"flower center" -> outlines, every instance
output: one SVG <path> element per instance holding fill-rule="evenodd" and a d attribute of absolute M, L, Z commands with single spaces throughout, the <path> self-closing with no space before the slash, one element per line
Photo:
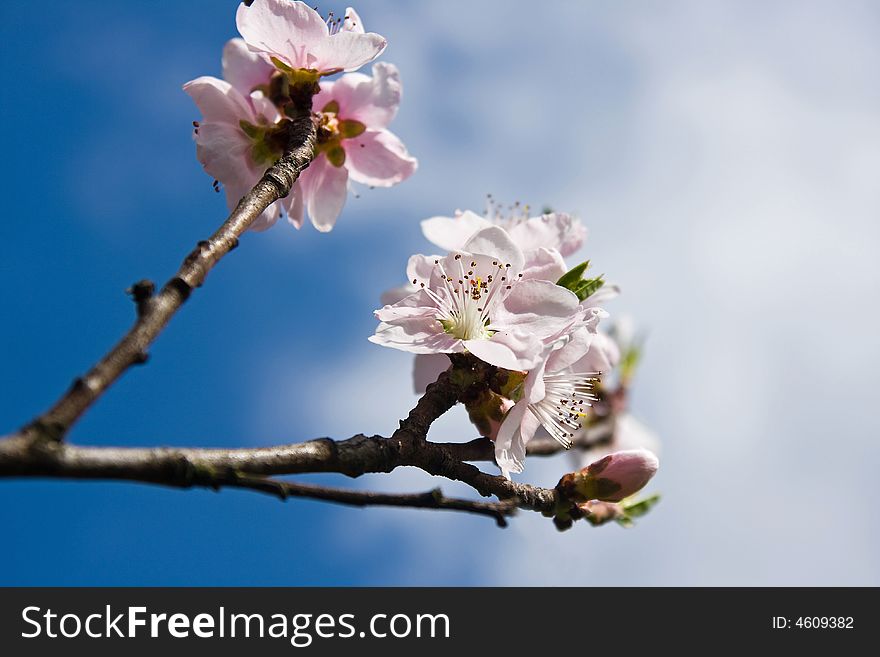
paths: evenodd
<path fill-rule="evenodd" d="M 339 114 L 340 109 L 337 101 L 332 100 L 318 113 L 317 142 L 318 152 L 326 155 L 330 163 L 337 167 L 341 167 L 345 163 L 346 155 L 345 149 L 342 144 L 343 140 L 356 137 L 364 133 L 366 129 L 365 123 L 351 119 L 340 119 Z"/>
<path fill-rule="evenodd" d="M 512 281 L 508 281 L 509 264 L 504 264 L 497 260 L 480 264 L 475 260 L 471 260 L 469 266 L 465 267 L 466 261 L 461 254 L 455 254 L 454 259 L 455 266 L 458 271 L 448 272 L 439 258 L 433 262 L 439 272 L 442 285 L 436 292 L 421 282 L 421 288 L 436 302 L 438 309 L 438 319 L 446 333 L 460 340 L 489 339 L 495 333 L 489 327 L 491 323 L 491 310 L 504 295 L 500 291 L 510 290 Z M 412 284 L 419 284 L 418 280 L 414 279 Z"/>
<path fill-rule="evenodd" d="M 586 416 L 586 407 L 590 407 L 598 399 L 592 392 L 594 383 L 598 381 L 598 371 L 580 374 L 564 373 L 552 373 L 544 375 L 545 396 L 541 401 L 529 405 L 530 409 L 540 421 L 549 434 L 566 449 L 571 448 L 574 432 L 583 427 L 582 419 Z"/>

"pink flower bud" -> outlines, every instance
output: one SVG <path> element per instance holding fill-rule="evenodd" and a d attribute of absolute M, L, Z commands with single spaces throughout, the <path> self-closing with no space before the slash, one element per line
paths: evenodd
<path fill-rule="evenodd" d="M 577 504 L 593 500 L 600 500 L 610 502 L 618 502 L 635 493 L 646 485 L 656 472 L 659 466 L 659 461 L 653 453 L 644 449 L 618 451 L 594 462 L 578 472 L 565 475 L 557 486 L 557 490 L 568 499 Z"/>

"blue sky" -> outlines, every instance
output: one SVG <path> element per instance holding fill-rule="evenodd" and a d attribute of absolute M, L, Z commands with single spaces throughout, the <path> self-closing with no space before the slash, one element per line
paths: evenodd
<path fill-rule="evenodd" d="M 166 490 L 134 484 L 0 481 L 0 584 L 880 584 L 880 531 L 874 521 L 880 421 L 873 410 L 880 368 L 877 339 L 880 134 L 880 13 L 868 2 L 551 2 L 515 10 L 504 2 L 375 2 L 357 7 L 368 28 L 389 37 L 384 59 L 399 65 L 406 95 L 393 127 L 421 162 L 416 176 L 392 190 L 360 190 L 330 235 L 283 225 L 251 236 L 217 268 L 156 343 L 149 365 L 131 372 L 75 427 L 70 440 L 93 444 L 246 446 L 362 432 L 388 433 L 412 404 L 408 357 L 367 343 L 379 292 L 401 281 L 408 254 L 428 248 L 417 229 L 420 218 L 483 205 L 484 194 L 577 212 L 592 231 L 583 254 L 625 290 L 609 311 L 631 316 L 648 332 L 647 354 L 637 384 L 633 410 L 662 437 L 661 471 L 654 485 L 665 501 L 635 529 L 579 527 L 560 535 L 541 517 L 521 516 L 504 532 L 482 519 L 400 510 L 355 510 L 297 501 L 285 504 L 247 493 Z M 44 408 L 126 330 L 134 311 L 123 290 L 139 278 L 165 281 L 191 246 L 221 223 L 227 209 L 196 161 L 190 132 L 198 112 L 179 86 L 200 74 L 219 74 L 220 49 L 234 33 L 235 1 L 82 2 L 0 5 L 4 201 L 0 352 L 7 383 L 0 398 L 2 428 L 11 430 Z M 436 484 L 416 471 L 354 480 L 316 478 L 345 485 L 419 490 Z M 562 458 L 528 463 L 525 479 L 551 485 L 570 464 Z M 474 437 L 461 413 L 452 413 L 432 430 L 442 440 Z"/>

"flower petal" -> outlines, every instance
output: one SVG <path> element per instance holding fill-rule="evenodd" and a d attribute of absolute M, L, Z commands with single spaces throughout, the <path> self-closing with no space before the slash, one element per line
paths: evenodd
<path fill-rule="evenodd" d="M 387 305 L 380 309 L 374 310 L 374 316 L 382 322 L 394 323 L 397 320 L 418 317 L 436 317 L 436 304 L 424 290 L 419 289 L 392 305 Z"/>
<path fill-rule="evenodd" d="M 296 229 L 301 229 L 304 218 L 304 211 L 305 205 L 300 180 L 298 179 L 294 184 L 293 188 L 287 198 L 281 201 L 287 213 L 288 222 L 293 225 Z"/>
<path fill-rule="evenodd" d="M 394 65 L 378 61 L 372 68 L 373 77 L 358 73 L 346 74 L 337 80 L 333 88 L 333 98 L 339 103 L 341 116 L 345 119 L 352 119 L 362 122 L 371 130 L 379 130 L 386 127 L 396 114 L 401 100 L 402 88 L 398 69 Z M 316 103 L 316 107 L 322 106 Z"/>
<path fill-rule="evenodd" d="M 495 443 L 495 459 L 505 478 L 510 479 L 510 473 L 519 473 L 523 471 L 525 455 L 525 443 L 522 438 L 520 427 L 527 412 L 527 404 L 526 400 L 520 400 L 510 410 L 500 426 Z"/>
<path fill-rule="evenodd" d="M 244 40 L 240 38 L 233 38 L 227 42 L 223 49 L 222 64 L 223 78 L 244 96 L 248 95 L 257 87 L 268 83 L 271 75 L 276 70 L 261 54 L 251 51 Z"/>
<path fill-rule="evenodd" d="M 506 369 L 522 371 L 532 369 L 539 361 L 544 345 L 538 337 L 529 333 L 517 331 L 496 332 L 490 339 L 476 339 L 465 341 L 465 346 L 471 353 L 487 363 Z"/>
<path fill-rule="evenodd" d="M 564 256 L 574 253 L 582 244 L 586 236 L 586 229 L 578 218 L 566 213 L 551 213 L 531 218 L 518 224 L 510 229 L 511 235 L 524 250 L 536 249 L 542 247 L 556 249 Z"/>
<path fill-rule="evenodd" d="M 402 321 L 395 324 L 382 323 L 378 326 L 374 335 L 369 337 L 369 341 L 380 345 L 418 354 L 462 352 L 464 348 L 460 340 L 453 338 L 442 331 L 436 319 L 415 318 L 408 321 Z"/>
<path fill-rule="evenodd" d="M 551 282 L 540 280 L 524 280 L 514 285 L 502 304 L 495 310 L 490 327 L 499 330 L 518 328 L 543 338 L 549 337 L 577 319 L 579 315 L 578 299 L 574 293 Z"/>
<path fill-rule="evenodd" d="M 329 31 L 325 22 L 317 12 L 303 2 L 286 0 L 255 0 L 250 7 L 243 3 L 239 5 L 236 15 L 236 21 L 239 32 L 251 49 L 278 57 L 294 68 L 310 66 L 305 56 L 318 45 L 328 40 Z"/>
<path fill-rule="evenodd" d="M 417 169 L 417 160 L 409 155 L 403 143 L 392 133 L 386 130 L 374 131 L 368 130 L 356 138 L 344 141 L 347 156 L 345 165 L 354 181 L 372 186 L 387 187 L 398 183 L 409 177 Z"/>
<path fill-rule="evenodd" d="M 197 158 L 209 175 L 218 180 L 227 188 L 244 189 L 245 192 L 257 182 L 262 172 L 256 169 L 250 157 L 251 142 L 238 126 L 217 122 L 208 122 L 201 125 L 195 138 Z"/>
<path fill-rule="evenodd" d="M 568 271 L 568 269 L 561 255 L 557 250 L 541 247 L 532 251 L 526 251 L 526 259 L 522 275 L 522 279 L 537 279 L 555 282 Z"/>
<path fill-rule="evenodd" d="M 343 24 L 341 29 L 344 31 L 359 33 L 363 34 L 365 32 L 362 21 L 356 11 L 351 7 L 347 7 L 344 16 Z"/>
<path fill-rule="evenodd" d="M 251 106 L 246 98 L 235 89 L 229 82 L 210 76 L 202 76 L 184 84 L 183 89 L 195 102 L 202 114 L 204 122 L 217 122 L 231 124 L 238 129 L 240 120 L 254 121 L 254 114 Z"/>
<path fill-rule="evenodd" d="M 523 270 L 524 256 L 522 251 L 505 230 L 497 226 L 491 225 L 477 232 L 463 245 L 463 250 L 475 254 L 484 255 L 498 259 L 501 263 L 510 265 L 509 277 L 514 278 Z"/>
<path fill-rule="evenodd" d="M 424 237 L 440 248 L 449 251 L 453 251 L 462 249 L 467 240 L 480 230 L 493 225 L 489 220 L 471 211 L 465 211 L 454 217 L 448 217 L 438 216 L 423 220 L 420 224 Z"/>
<path fill-rule="evenodd" d="M 585 327 L 580 327 L 573 331 L 568 338 L 566 342 L 562 347 L 551 352 L 547 359 L 546 368 L 548 372 L 557 372 L 570 367 L 580 360 L 587 354 L 591 347 L 595 334 Z M 574 369 L 575 372 L 587 372 L 596 370 L 586 370 Z"/>
<path fill-rule="evenodd" d="M 321 71 L 333 71 L 337 70 L 354 71 L 378 57 L 385 49 L 387 42 L 385 38 L 375 33 L 361 33 L 350 31 L 341 31 L 327 38 L 323 39 L 311 46 L 309 51 L 313 59 L 310 66 Z"/>
<path fill-rule="evenodd" d="M 333 227 L 346 201 L 348 174 L 344 167 L 336 167 L 329 163 L 326 157 L 317 157 L 301 175 L 300 180 L 304 194 L 304 199 L 311 222 L 320 232 L 329 232 Z"/>

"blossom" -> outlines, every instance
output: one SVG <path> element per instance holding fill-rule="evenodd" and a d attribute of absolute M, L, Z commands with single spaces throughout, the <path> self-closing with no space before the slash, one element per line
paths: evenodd
<path fill-rule="evenodd" d="M 281 154 L 281 146 L 277 139 L 279 113 L 272 103 L 258 92 L 245 97 L 228 82 L 209 76 L 203 76 L 185 84 L 183 88 L 193 99 L 201 111 L 203 118 L 194 131 L 197 157 L 207 173 L 223 184 L 230 209 L 256 184 L 265 171 Z M 256 230 L 266 229 L 277 221 L 284 203 L 289 201 L 282 200 L 274 203 L 262 213 L 251 227 Z"/>
<path fill-rule="evenodd" d="M 393 305 L 387 305 L 374 312 L 380 324 L 370 341 L 378 344 L 418 354 L 469 352 L 487 363 L 511 370 L 528 370 L 535 366 L 544 350 L 544 344 L 583 316 L 575 294 L 549 281 L 520 279 L 524 261 L 522 252 L 503 229 L 491 225 L 471 237 L 462 249 L 443 257 L 412 256 L 407 272 L 418 289 Z"/>
<path fill-rule="evenodd" d="M 525 278 L 531 278 L 556 281 L 568 270 L 562 257 L 572 254 L 580 248 L 586 236 L 586 231 L 579 219 L 568 214 L 552 212 L 529 218 L 527 208 L 521 212 L 504 215 L 495 208 L 486 217 L 469 210 L 456 212 L 455 217 L 437 216 L 421 221 L 423 235 L 431 242 L 442 249 L 449 251 L 460 249 L 473 234 L 488 226 L 497 225 L 507 230 L 513 241 L 524 251 L 525 261 L 523 273 Z"/>
<path fill-rule="evenodd" d="M 591 325 L 585 323 L 576 327 L 546 350 L 544 359 L 528 373 L 523 384 L 522 395 L 505 417 L 495 440 L 495 459 L 504 476 L 510 478 L 510 473 L 519 473 L 523 470 L 527 444 L 541 427 L 566 449 L 570 448 L 576 431 L 580 429 L 587 410 L 597 398 L 592 391 L 599 372 L 588 372 L 573 370 L 572 365 L 588 351 L 593 334 Z"/>
<path fill-rule="evenodd" d="M 615 452 L 593 463 L 579 471 L 565 475 L 557 486 L 566 499 L 578 504 L 594 500 L 609 502 L 618 502 L 632 495 L 645 486 L 658 470 L 659 461 L 653 453 L 645 449 L 634 449 Z"/>
<path fill-rule="evenodd" d="M 373 66 L 373 77 L 358 73 L 347 74 L 334 81 L 323 81 L 313 100 L 319 122 L 317 140 L 318 153 L 312 164 L 303 172 L 293 188 L 294 201 L 288 218 L 298 229 L 302 224 L 305 210 L 317 229 L 324 232 L 331 230 L 346 200 L 349 180 L 375 187 L 390 187 L 408 178 L 417 169 L 417 160 L 409 154 L 401 140 L 386 128 L 397 112 L 401 97 L 401 85 L 398 69 L 390 64 L 378 63 Z"/>
<path fill-rule="evenodd" d="M 263 59 L 280 67 L 311 72 L 317 77 L 343 71 L 354 71 L 379 56 L 388 44 L 379 34 L 365 32 L 359 17 L 352 8 L 348 8 L 342 20 L 331 16 L 326 20 L 304 2 L 287 0 L 255 0 L 250 6 L 240 4 L 236 16 L 238 30 L 250 50 L 261 54 Z"/>

